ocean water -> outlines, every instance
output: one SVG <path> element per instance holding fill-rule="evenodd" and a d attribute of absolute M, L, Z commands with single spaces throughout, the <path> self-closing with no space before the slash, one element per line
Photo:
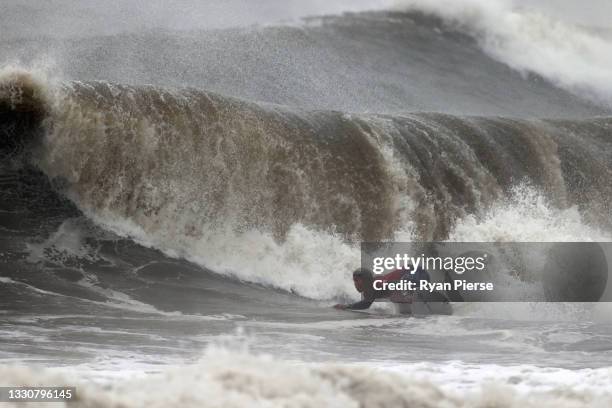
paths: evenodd
<path fill-rule="evenodd" d="M 222 6 L 184 1 L 169 9 L 162 2 L 104 4 L 63 0 L 50 4 L 7 1 L 0 10 L 0 385 L 76 385 L 81 406 L 331 406 L 346 407 L 609 406 L 612 401 L 612 310 L 608 303 L 455 303 L 453 316 L 405 317 L 383 302 L 367 312 L 337 311 L 330 305 L 358 298 L 349 276 L 360 261 L 360 240 L 528 242 L 573 241 L 609 242 L 612 238 L 612 43 L 606 34 L 533 9 L 512 7 L 508 2 L 446 1 L 314 2 L 308 5 L 267 1 L 251 12 L 249 3 L 234 1 Z"/>

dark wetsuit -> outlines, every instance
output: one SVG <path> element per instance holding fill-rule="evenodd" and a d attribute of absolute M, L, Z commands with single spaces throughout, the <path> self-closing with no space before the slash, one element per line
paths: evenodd
<path fill-rule="evenodd" d="M 414 281 L 417 282 L 421 280 L 431 281 L 429 275 L 425 270 L 419 268 L 413 275 L 409 271 L 401 270 L 397 270 L 376 278 L 366 289 L 362 294 L 362 298 L 360 301 L 347 305 L 345 309 L 356 310 L 364 310 L 369 308 L 375 300 L 380 299 L 389 298 L 393 295 L 393 291 L 389 290 L 378 290 L 374 289 L 374 282 L 378 281 L 389 282 L 396 282 L 402 280 Z"/>

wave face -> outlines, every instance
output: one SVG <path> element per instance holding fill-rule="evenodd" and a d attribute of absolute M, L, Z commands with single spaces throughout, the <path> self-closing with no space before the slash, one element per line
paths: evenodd
<path fill-rule="evenodd" d="M 33 139 L 13 126 L 13 121 L 43 135 L 33 152 L 33 162 L 86 214 L 104 226 L 175 255 L 187 257 L 218 271 L 249 271 L 241 277 L 293 290 L 314 297 L 334 296 L 334 289 L 323 294 L 308 286 L 324 272 L 313 273 L 309 280 L 291 284 L 292 277 L 271 277 L 257 259 L 286 243 L 295 244 L 280 263 L 293 263 L 292 254 L 307 235 L 316 240 L 308 256 L 317 257 L 321 248 L 332 247 L 333 256 L 319 268 L 337 269 L 338 265 L 347 266 L 346 241 L 394 239 L 444 240 L 457 235 L 457 228 L 468 219 L 483 219 L 502 202 L 516 199 L 517 191 L 523 188 L 537 190 L 546 204 L 561 211 L 575 209 L 581 222 L 610 232 L 612 183 L 611 118 L 579 120 L 530 120 L 453 116 L 445 114 L 381 115 L 299 110 L 273 105 L 257 104 L 193 89 L 167 90 L 149 86 L 132 86 L 100 82 L 69 82 L 54 87 L 25 72 L 11 72 L 3 76 L 0 101 L 5 119 L 3 139 L 13 146 L 18 136 Z M 253 252 L 236 264 L 229 254 L 248 249 Z M 301 264 L 292 273 L 300 275 Z"/>

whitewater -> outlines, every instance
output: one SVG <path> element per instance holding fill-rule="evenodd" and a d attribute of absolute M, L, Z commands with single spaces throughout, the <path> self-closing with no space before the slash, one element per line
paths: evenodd
<path fill-rule="evenodd" d="M 288 7 L 275 3 L 276 16 L 232 14 L 239 1 L 226 6 L 227 26 L 206 22 L 206 5 L 192 5 L 191 20 L 174 9 L 166 19 L 156 19 L 163 5 L 153 2 L 146 15 L 126 4 L 120 20 L 111 6 L 104 10 L 64 0 L 51 11 L 30 1 L 28 9 L 9 1 L 0 20 L 6 32 L 0 48 L 0 383 L 77 385 L 81 406 L 450 406 L 609 406 L 612 395 L 610 372 L 612 327 L 608 304 L 542 303 L 455 304 L 455 316 L 399 318 L 387 303 L 361 314 L 332 310 L 332 303 L 357 299 L 350 273 L 359 265 L 361 240 L 489 242 L 609 242 L 612 238 L 612 42 L 597 31 L 509 2 L 389 1 Z M 93 13 L 89 31 L 76 24 L 60 30 L 71 6 Z M 512 291 L 528 293 L 535 284 L 522 276 L 507 277 Z M 8 23 L 40 15 L 46 15 L 45 24 L 20 29 Z M 137 13 L 143 21 L 128 23 Z"/>

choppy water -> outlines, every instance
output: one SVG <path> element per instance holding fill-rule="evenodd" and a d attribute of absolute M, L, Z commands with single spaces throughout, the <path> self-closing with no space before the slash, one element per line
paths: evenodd
<path fill-rule="evenodd" d="M 192 389 L 199 386 L 229 406 L 301 404 L 308 406 L 334 405 L 405 406 L 418 403 L 469 407 L 489 400 L 506 407 L 528 403 L 578 406 L 609 403 L 612 325 L 608 304 L 456 304 L 453 317 L 399 318 L 384 304 L 367 313 L 335 311 L 329 305 L 355 297 L 349 273 L 359 262 L 360 239 L 487 241 L 609 241 L 612 234 L 612 152 L 608 50 L 612 45 L 602 36 L 544 18 L 477 4 L 442 10 L 428 2 L 397 9 L 324 17 L 288 24 L 180 31 L 151 29 L 67 34 L 58 39 L 51 33 L 13 32 L 0 43 L 0 56 L 6 63 L 0 74 L 0 362 L 0 377 L 31 383 L 78 382 L 86 404 L 141 406 L 143 402 L 177 405 L 184 395 L 202 406 L 207 401 Z M 518 46 L 528 55 L 545 51 L 552 60 L 571 54 L 585 66 L 542 66 L 516 52 Z M 15 18 L 25 18 L 28 10 L 11 3 L 3 6 Z M 561 51 L 555 48 L 561 33 L 573 40 Z M 174 393 L 164 396 L 158 385 L 166 380 Z M 129 390 L 122 379 L 135 376 Z M 475 20 L 472 8 L 483 7 Z"/>

